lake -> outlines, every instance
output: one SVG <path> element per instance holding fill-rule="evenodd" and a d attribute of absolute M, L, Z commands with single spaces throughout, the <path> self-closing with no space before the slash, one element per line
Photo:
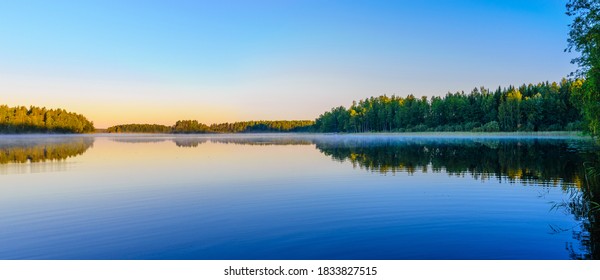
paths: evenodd
<path fill-rule="evenodd" d="M 577 209 L 584 186 L 583 163 L 598 152 L 590 140 L 575 137 L 429 134 L 318 135 L 314 134 L 162 135 L 101 135 L 50 135 L 0 136 L 0 259 L 401 259 L 576 259 L 597 257 L 598 239 L 590 232 L 598 229 Z"/>

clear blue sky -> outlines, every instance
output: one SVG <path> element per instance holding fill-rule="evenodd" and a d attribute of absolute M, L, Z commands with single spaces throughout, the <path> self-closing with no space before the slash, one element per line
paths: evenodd
<path fill-rule="evenodd" d="M 348 106 L 352 101 L 383 94 L 429 96 L 464 90 L 468 92 L 477 85 L 493 88 L 515 84 L 558 81 L 576 68 L 568 62 L 575 54 L 564 53 L 570 19 L 565 14 L 565 2 L 554 0 L 520 1 L 299 1 L 293 0 L 265 1 L 32 1 L 0 1 L 0 104 L 60 107 L 86 115 L 100 127 L 135 122 L 171 124 L 180 119 L 196 119 L 206 123 L 260 119 L 312 119 L 334 106 Z"/>

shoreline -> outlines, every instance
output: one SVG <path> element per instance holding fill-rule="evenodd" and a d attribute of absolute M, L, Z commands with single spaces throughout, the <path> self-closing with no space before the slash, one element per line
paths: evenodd
<path fill-rule="evenodd" d="M 589 135 L 582 131 L 522 131 L 500 132 L 483 132 L 461 131 L 442 131 L 438 132 L 432 131 L 410 132 L 339 132 L 248 132 L 226 133 L 213 132 L 201 133 L 164 133 L 142 132 L 103 132 L 81 133 L 9 133 L 5 134 L 0 132 L 0 136 L 11 136 L 44 135 L 48 136 L 87 135 L 97 135 L 101 134 L 106 135 L 183 135 L 181 136 L 190 135 L 260 135 L 262 134 L 267 135 L 271 134 L 286 135 L 302 134 L 307 135 L 496 135 L 501 136 L 505 135 L 510 136 L 528 136 L 532 135 L 539 136 L 573 136 L 592 137 Z"/>

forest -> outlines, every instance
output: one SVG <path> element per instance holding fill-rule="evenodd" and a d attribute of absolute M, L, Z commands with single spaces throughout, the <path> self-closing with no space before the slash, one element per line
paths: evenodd
<path fill-rule="evenodd" d="M 111 133 L 170 133 L 172 130 L 172 128 L 168 126 L 156 124 L 126 124 L 122 125 L 118 125 L 110 127 L 105 131 Z"/>
<path fill-rule="evenodd" d="M 10 134 L 17 133 L 87 133 L 95 131 L 94 124 L 82 115 L 66 111 L 62 109 L 49 109 L 36 107 L 32 106 L 28 108 L 23 106 L 17 107 L 10 107 L 6 105 L 0 105 L 0 133 Z"/>
<path fill-rule="evenodd" d="M 584 128 L 580 101 L 581 89 L 583 83 L 582 79 L 570 80 L 564 79 L 559 83 L 549 82 L 496 89 L 492 91 L 483 87 L 475 88 L 467 95 L 463 92 L 449 93 L 442 97 L 416 97 L 412 95 L 401 97 L 393 95 L 389 97 L 385 95 L 353 102 L 349 109 L 341 106 L 324 113 L 317 118 L 313 128 L 314 132 L 376 132 L 455 131 L 491 132 L 502 131 L 547 131 L 580 130 Z"/>
<path fill-rule="evenodd" d="M 128 124 L 112 126 L 106 130 L 110 133 L 249 133 L 272 132 L 340 132 L 353 133 L 376 132 L 466 131 L 481 132 L 514 131 L 577 131 L 587 129 L 583 98 L 586 81 L 582 79 L 568 80 L 564 79 L 558 83 L 548 82 L 496 89 L 492 91 L 484 87 L 475 88 L 468 94 L 463 92 L 449 93 L 444 96 L 422 97 L 418 98 L 413 95 L 403 97 L 394 95 L 390 96 L 384 95 L 353 102 L 349 108 L 340 106 L 322 114 L 315 120 L 248 121 L 207 125 L 194 120 L 180 120 L 171 126 L 156 124 Z M 60 109 L 50 109 L 35 107 L 9 107 L 3 104 L 0 108 L 0 133 L 86 133 L 95 131 L 93 124 L 83 116 Z"/>
<path fill-rule="evenodd" d="M 314 121 L 305 120 L 295 121 L 248 121 L 207 125 L 194 120 L 179 120 L 172 126 L 153 124 L 133 124 L 119 125 L 108 128 L 108 133 L 238 133 L 261 132 L 340 132 L 353 133 L 376 132 L 465 131 L 482 132 L 517 131 L 577 131 L 585 129 L 581 99 L 583 79 L 570 80 L 564 79 L 560 83 L 552 82 L 524 85 L 517 87 L 497 88 L 494 92 L 484 87 L 474 88 L 468 95 L 463 92 L 449 93 L 442 97 L 435 96 L 430 98 L 411 95 L 404 97 L 393 95 L 389 97 L 384 95 L 353 102 L 349 108 L 340 106 L 322 114 Z"/>
<path fill-rule="evenodd" d="M 266 132 L 306 132 L 311 131 L 314 122 L 307 120 L 277 121 L 251 121 L 213 124 L 209 126 L 194 120 L 178 120 L 173 126 L 169 126 L 153 124 L 130 124 L 113 126 L 108 128 L 106 132 L 113 133 L 243 133 Z"/>

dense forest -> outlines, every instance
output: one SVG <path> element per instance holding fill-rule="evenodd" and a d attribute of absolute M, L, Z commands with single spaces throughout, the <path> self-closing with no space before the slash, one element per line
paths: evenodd
<path fill-rule="evenodd" d="M 578 57 L 570 61 L 578 66 L 577 72 L 571 74 L 574 76 L 584 78 L 585 80 L 581 87 L 581 92 L 579 95 L 579 100 L 586 124 L 586 130 L 596 137 L 600 136 L 600 28 L 600 0 L 570 0 L 566 5 L 566 15 L 573 17 L 567 39 L 568 45 L 566 51 L 574 51 L 578 53 Z"/>
<path fill-rule="evenodd" d="M 570 80 L 564 79 L 559 83 L 544 83 L 524 85 L 517 87 L 499 88 L 494 91 L 484 88 L 474 88 L 468 95 L 463 92 L 449 93 L 444 97 L 418 98 L 412 95 L 405 97 L 383 95 L 355 102 L 348 108 L 341 106 L 324 113 L 316 119 L 313 130 L 317 132 L 363 132 L 384 131 L 401 132 L 424 131 L 467 131 L 484 132 L 507 131 L 544 131 L 581 130 L 583 126 L 580 99 L 582 80 Z"/>
<path fill-rule="evenodd" d="M 0 105 L 0 133 L 87 133 L 95 130 L 92 122 L 88 120 L 82 115 L 74 113 L 68 112 L 62 109 L 49 109 L 30 106 L 29 108 L 23 107 L 9 107 L 5 105 Z"/>
<path fill-rule="evenodd" d="M 156 124 L 123 124 L 125 125 L 120 125 L 109 127 L 105 132 L 112 133 L 171 133 L 172 128 L 168 126 Z"/>
<path fill-rule="evenodd" d="M 310 131 L 314 122 L 306 120 L 292 121 L 251 121 L 228 123 L 213 124 L 209 126 L 194 120 L 179 120 L 172 127 L 154 124 L 130 124 L 113 126 L 108 128 L 106 132 L 113 133 L 240 133 L 263 132 L 305 132 Z"/>
<path fill-rule="evenodd" d="M 574 19 L 569 26 L 567 51 L 574 51 L 579 55 L 571 62 L 577 65 L 578 69 L 573 76 L 585 78 L 585 82 L 582 84 L 579 99 L 585 122 L 585 128 L 593 136 L 600 140 L 600 11 L 600 0 L 570 0 L 566 5 L 566 14 Z M 600 198 L 598 194 L 600 190 L 600 155 L 586 162 L 586 183 L 584 188 L 571 199 L 566 208 L 576 217 L 582 221 L 582 227 L 587 230 L 589 238 L 585 238 L 585 244 L 591 248 L 593 259 L 600 259 Z"/>
<path fill-rule="evenodd" d="M 314 121 L 305 120 L 283 121 L 248 121 L 207 125 L 194 120 L 179 120 L 172 126 L 153 124 L 126 124 L 109 127 L 106 132 L 113 133 L 239 133 L 262 132 L 373 132 L 454 131 L 492 132 L 501 131 L 540 131 L 581 130 L 589 128 L 590 120 L 585 109 L 586 80 L 580 79 L 571 80 L 563 79 L 560 83 L 550 82 L 497 89 L 493 92 L 483 87 L 475 88 L 467 95 L 463 92 L 449 93 L 442 97 L 435 96 L 431 98 L 409 95 L 405 97 L 384 95 L 354 102 L 349 108 L 337 107 L 321 115 Z M 85 133 L 94 131 L 93 123 L 87 120 L 84 116 L 59 109 L 50 109 L 34 107 L 10 107 L 0 105 L 0 133 L 54 132 L 63 133 Z"/>
<path fill-rule="evenodd" d="M 583 79 L 571 80 L 564 79 L 560 82 L 523 85 L 519 87 L 497 88 L 494 92 L 482 87 L 473 89 L 468 95 L 463 92 L 449 93 L 442 97 L 435 96 L 431 98 L 409 95 L 405 97 L 384 95 L 354 102 L 349 108 L 337 107 L 321 115 L 314 121 L 250 121 L 207 125 L 194 120 L 179 120 L 172 126 L 152 124 L 133 124 L 119 125 L 108 128 L 108 133 L 235 133 L 258 132 L 346 132 L 350 133 L 365 132 L 463 131 L 486 132 L 509 131 L 573 131 L 585 129 L 581 100 Z"/>

